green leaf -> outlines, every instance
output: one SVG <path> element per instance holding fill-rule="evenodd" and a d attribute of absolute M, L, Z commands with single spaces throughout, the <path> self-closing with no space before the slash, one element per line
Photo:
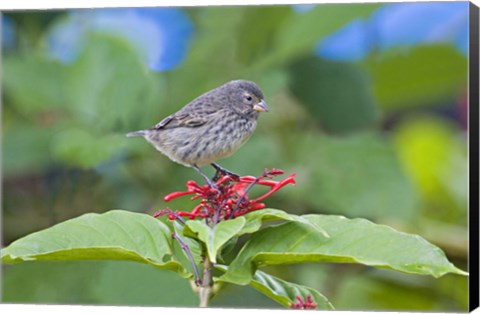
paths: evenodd
<path fill-rule="evenodd" d="M 257 270 L 253 276 L 250 285 L 254 288 L 277 302 L 285 307 L 290 307 L 291 304 L 297 302 L 296 296 L 300 296 L 304 301 L 308 295 L 312 295 L 314 302 L 318 304 L 318 309 L 334 309 L 334 308 L 327 298 L 316 290 L 312 288 L 288 282 L 259 270 Z M 222 272 L 226 272 L 228 268 L 226 265 L 217 264 L 214 268 L 221 270 Z"/>
<path fill-rule="evenodd" d="M 314 302 L 317 303 L 317 309 L 334 309 L 333 305 L 329 302 L 327 298 L 316 290 L 312 288 L 288 282 L 276 277 L 270 275 L 264 272 L 257 270 L 254 275 L 250 284 L 254 288 L 287 308 L 291 306 L 291 304 L 297 302 L 296 295 L 305 300 L 309 294 L 312 296 Z"/>
<path fill-rule="evenodd" d="M 376 108 L 373 94 L 371 90 L 371 81 L 366 72 L 355 64 L 343 62 L 326 61 L 314 56 L 310 56 L 296 61 L 289 67 L 291 78 L 289 85 L 293 95 L 303 103 L 311 114 L 326 131 L 337 133 L 343 133 L 374 126 L 380 116 Z"/>
<path fill-rule="evenodd" d="M 206 225 L 204 221 L 191 220 L 186 223 L 185 229 L 190 229 L 183 232 L 187 235 L 192 233 L 196 234 L 199 240 L 205 243 L 208 255 L 210 259 L 213 263 L 216 263 L 216 258 L 219 251 L 225 243 L 226 243 L 238 233 L 245 224 L 245 218 L 241 217 L 220 222 L 212 228 L 210 226 Z"/>
<path fill-rule="evenodd" d="M 189 237 L 197 238 L 204 243 L 211 261 L 215 263 L 220 250 L 227 242 L 236 237 L 249 233 L 254 233 L 260 229 L 263 221 L 276 220 L 280 219 L 290 221 L 296 221 L 301 222 L 314 228 L 325 237 L 329 237 L 323 228 L 312 224 L 307 220 L 300 216 L 292 215 L 280 210 L 274 209 L 261 209 L 263 210 L 254 211 L 243 216 L 238 217 L 234 219 L 219 222 L 212 228 L 202 221 L 194 220 L 187 221 L 182 233 Z"/>
<path fill-rule="evenodd" d="M 468 63 L 467 58 L 459 53 L 453 46 L 441 45 L 431 45 L 427 46 L 418 46 L 409 51 L 388 51 L 383 54 L 375 56 L 365 62 L 365 66 L 372 76 L 374 83 L 374 92 L 380 106 L 387 110 L 392 110 L 421 105 L 445 104 L 449 100 L 456 99 L 460 93 L 465 91 L 468 75 Z"/>
<path fill-rule="evenodd" d="M 326 237 L 328 237 L 327 232 L 322 228 L 316 225 L 310 224 L 310 222 L 301 216 L 296 215 L 287 213 L 281 210 L 275 209 L 264 209 L 251 212 L 241 217 L 245 218 L 246 222 L 242 229 L 237 233 L 237 237 L 238 236 L 249 233 L 254 233 L 260 229 L 264 221 L 278 220 L 295 221 L 300 222 L 311 226 L 321 233 Z"/>
<path fill-rule="evenodd" d="M 185 277 L 190 276 L 177 261 L 172 258 L 172 241 L 169 228 L 163 223 L 148 215 L 120 210 L 113 210 L 102 214 L 90 213 L 66 221 L 44 230 L 33 233 L 15 241 L 7 247 L 1 250 L 1 258 L 4 263 L 14 263 L 26 261 L 55 260 L 67 261 L 80 260 L 123 260 L 139 262 L 175 271 Z"/>
<path fill-rule="evenodd" d="M 298 222 L 291 222 L 276 226 L 266 228 L 254 234 L 231 264 L 226 274 L 222 276 L 220 280 L 238 284 L 248 284 L 251 280 L 256 268 L 263 266 L 310 262 L 355 263 L 409 273 L 427 275 L 438 277 L 450 273 L 466 275 L 467 273 L 457 268 L 449 262 L 442 251 L 419 236 L 399 232 L 390 227 L 382 225 L 377 225 L 365 219 L 348 219 L 342 216 L 314 215 L 302 216 L 312 223 L 325 229 L 331 238 L 326 238 L 314 229 Z"/>

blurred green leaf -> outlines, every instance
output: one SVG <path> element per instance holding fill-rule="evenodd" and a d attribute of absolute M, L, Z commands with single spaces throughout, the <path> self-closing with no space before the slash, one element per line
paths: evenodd
<path fill-rule="evenodd" d="M 417 46 L 406 52 L 394 50 L 374 56 L 363 64 L 372 76 L 374 92 L 380 107 L 386 110 L 393 110 L 421 105 L 443 104 L 447 101 L 455 99 L 458 95 L 466 89 L 468 69 L 467 59 L 451 45 L 431 45 L 427 46 Z"/>
<path fill-rule="evenodd" d="M 103 262 L 106 264 L 99 276 L 95 279 L 95 284 L 92 288 L 92 293 L 98 300 L 99 304 L 150 306 L 175 307 L 196 307 L 198 304 L 198 299 L 191 287 L 190 283 L 173 272 L 153 268 L 143 264 L 121 261 L 115 261 L 113 262 Z"/>
<path fill-rule="evenodd" d="M 457 221 L 461 218 L 462 223 L 466 223 L 466 215 L 468 204 L 468 168 L 466 142 L 466 138 L 459 136 L 459 129 L 448 120 L 425 115 L 421 116 L 417 116 L 405 119 L 395 126 L 393 137 L 400 159 L 407 172 L 417 185 L 427 203 L 431 204 L 436 208 L 434 216 L 448 222 Z"/>
<path fill-rule="evenodd" d="M 63 261 L 76 260 L 128 260 L 148 264 L 160 268 L 170 269 L 186 277 L 190 276 L 181 266 L 178 262 L 171 258 L 172 253 L 171 249 L 172 241 L 168 227 L 159 221 L 147 215 L 119 210 L 113 210 L 103 214 L 86 214 L 77 218 L 71 219 L 44 230 L 33 233 L 15 241 L 7 247 L 1 250 L 1 255 L 3 263 L 16 263 L 25 261 L 46 260 L 59 260 Z"/>
<path fill-rule="evenodd" d="M 41 263 L 25 263 L 13 265 L 9 265 L 2 268 L 2 302 L 13 303 L 27 303 L 91 304 L 99 301 L 94 295 L 93 288 L 98 283 L 98 279 L 102 271 L 102 266 L 97 262 L 74 261 L 64 262 L 52 262 L 45 261 Z"/>
<path fill-rule="evenodd" d="M 364 71 L 354 64 L 328 61 L 322 60 L 317 57 L 311 56 L 296 61 L 289 67 L 291 75 L 290 88 L 294 96 L 302 102 L 311 114 L 327 131 L 337 133 L 344 133 L 374 125 L 379 117 L 379 113 L 376 109 L 370 85 L 370 80 Z"/>
<path fill-rule="evenodd" d="M 270 53 L 256 63 L 255 66 L 262 69 L 270 66 L 288 61 L 296 58 L 300 55 L 309 54 L 313 49 L 315 44 L 321 39 L 355 18 L 367 17 L 381 5 L 377 4 L 351 4 L 323 4 L 317 5 L 312 9 L 302 14 L 291 14 L 288 19 L 284 22 L 276 33 L 272 46 Z"/>
<path fill-rule="evenodd" d="M 310 262 L 355 263 L 409 273 L 439 277 L 449 273 L 465 275 L 467 274 L 449 262 L 442 251 L 419 236 L 399 232 L 390 227 L 382 225 L 377 225 L 365 219 L 348 219 L 342 216 L 324 215 L 303 215 L 304 218 L 326 230 L 331 237 L 326 238 L 313 228 L 301 223 L 291 222 L 263 229 L 251 237 L 234 260 L 230 265 L 227 272 L 219 280 L 237 284 L 249 284 L 256 269 L 263 266 Z"/>
<path fill-rule="evenodd" d="M 37 125 L 22 123 L 13 123 L 6 126 L 4 125 L 2 130 L 3 134 L 2 153 L 2 170 L 5 177 L 26 175 L 27 174 L 40 173 L 46 169 L 52 161 L 51 152 L 47 149 L 55 130 L 47 127 L 40 127 Z"/>
<path fill-rule="evenodd" d="M 380 269 L 376 269 L 367 276 L 363 273 L 351 274 L 343 281 L 339 283 L 338 289 L 334 301 L 337 309 L 342 310 L 363 310 L 370 311 L 383 310 L 387 308 L 397 311 L 421 311 L 436 312 L 440 311 L 455 312 L 467 311 L 468 305 L 467 299 L 468 283 L 468 278 L 461 276 L 447 276 L 437 279 L 426 277 L 419 278 L 418 276 L 393 273 Z"/>
<path fill-rule="evenodd" d="M 340 285 L 337 297 L 336 304 L 338 309 L 347 310 L 355 309 L 360 311 L 364 310 L 369 311 L 391 309 L 394 311 L 432 311 L 439 310 L 436 306 L 434 298 L 426 298 L 425 294 L 429 292 L 417 286 L 403 286 L 397 283 L 378 282 L 380 281 L 361 275 L 347 277 Z"/>
<path fill-rule="evenodd" d="M 238 33 L 235 37 L 238 42 L 238 58 L 241 63 L 247 65 L 252 63 L 256 59 L 268 53 L 272 48 L 272 40 L 275 34 L 285 20 L 294 13 L 289 6 L 254 6 L 241 11 L 245 12 L 238 28 Z"/>
<path fill-rule="evenodd" d="M 3 90 L 6 96 L 14 102 L 9 104 L 14 106 L 16 110 L 33 120 L 36 118 L 39 113 L 47 113 L 54 108 L 64 108 L 67 103 L 67 91 L 65 88 L 65 83 L 67 75 L 65 68 L 60 63 L 42 58 L 34 54 L 22 55 L 9 56 L 2 59 L 3 72 L 2 79 Z"/>
<path fill-rule="evenodd" d="M 238 43 L 235 36 L 238 26 L 242 20 L 245 9 L 245 7 L 236 7 L 221 6 L 217 7 L 211 7 L 207 10 L 202 11 L 201 18 L 198 19 L 196 36 L 191 44 L 191 51 L 182 65 L 172 73 L 168 73 L 168 79 L 169 103 L 174 110 L 178 110 L 196 97 L 230 80 L 242 78 L 240 65 L 238 62 L 236 53 L 238 48 Z"/>
<path fill-rule="evenodd" d="M 44 261 L 40 263 L 25 263 L 7 266 L 2 269 L 2 301 L 10 303 L 70 304 L 134 305 L 141 306 L 196 306 L 198 301 L 188 282 L 174 273 L 157 269 L 143 264 L 121 261 L 97 261 L 53 262 Z"/>
<path fill-rule="evenodd" d="M 417 193 L 402 168 L 396 155 L 395 149 L 388 139 L 380 134 L 371 132 L 356 133 L 348 136 L 331 136 L 304 132 L 289 134 L 286 146 L 291 148 L 288 153 L 297 174 L 297 189 L 288 189 L 283 192 L 293 199 L 302 204 L 312 204 L 313 209 L 319 212 L 341 213 L 351 217 L 385 218 L 390 217 L 405 219 L 412 219 L 417 214 L 416 209 L 419 201 Z"/>
<path fill-rule="evenodd" d="M 122 136 L 109 134 L 100 136 L 84 129 L 74 128 L 69 128 L 58 133 L 53 137 L 52 148 L 52 154 L 67 165 L 75 167 L 76 166 L 87 169 L 96 166 L 102 162 L 109 159 L 122 147 L 126 146 L 126 139 Z"/>
<path fill-rule="evenodd" d="M 76 114 L 75 119 L 84 125 L 101 131 L 110 130 L 116 130 L 127 131 L 141 126 L 146 127 L 157 122 L 155 116 L 160 117 L 162 108 L 160 96 L 164 86 L 144 66 L 137 52 L 126 42 L 118 38 L 104 35 L 93 35 L 88 38 L 88 42 L 85 49 L 78 60 L 68 68 L 68 82 L 69 100 Z M 169 109 L 164 108 L 165 112 Z"/>

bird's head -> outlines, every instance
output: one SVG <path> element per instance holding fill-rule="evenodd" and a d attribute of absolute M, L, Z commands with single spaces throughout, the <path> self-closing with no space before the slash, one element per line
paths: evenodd
<path fill-rule="evenodd" d="M 252 115 L 256 117 L 259 112 L 266 112 L 270 110 L 265 101 L 264 96 L 262 92 L 258 86 L 254 83 L 250 81 L 242 80 L 236 80 L 227 83 L 223 86 L 229 95 L 229 102 L 233 105 L 235 110 L 243 114 Z"/>

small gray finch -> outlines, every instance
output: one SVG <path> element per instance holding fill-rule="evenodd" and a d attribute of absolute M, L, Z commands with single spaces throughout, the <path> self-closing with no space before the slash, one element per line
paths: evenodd
<path fill-rule="evenodd" d="M 153 127 L 149 129 L 128 133 L 127 137 L 142 136 L 158 150 L 172 160 L 187 167 L 193 167 L 207 182 L 212 187 L 216 187 L 210 180 L 199 168 L 210 163 L 217 171 L 215 179 L 219 174 L 237 176 L 214 163 L 220 159 L 230 156 L 242 146 L 250 137 L 255 130 L 258 116 L 260 112 L 270 111 L 264 100 L 264 95 L 255 83 L 243 80 L 233 80 L 198 97 L 186 105 L 177 112 L 165 118 Z"/>

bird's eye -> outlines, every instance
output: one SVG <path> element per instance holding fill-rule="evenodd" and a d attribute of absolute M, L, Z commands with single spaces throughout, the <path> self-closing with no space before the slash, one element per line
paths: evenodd
<path fill-rule="evenodd" d="M 254 99 L 249 95 L 248 95 L 244 97 L 246 98 L 245 99 L 250 102 L 251 101 Z"/>

